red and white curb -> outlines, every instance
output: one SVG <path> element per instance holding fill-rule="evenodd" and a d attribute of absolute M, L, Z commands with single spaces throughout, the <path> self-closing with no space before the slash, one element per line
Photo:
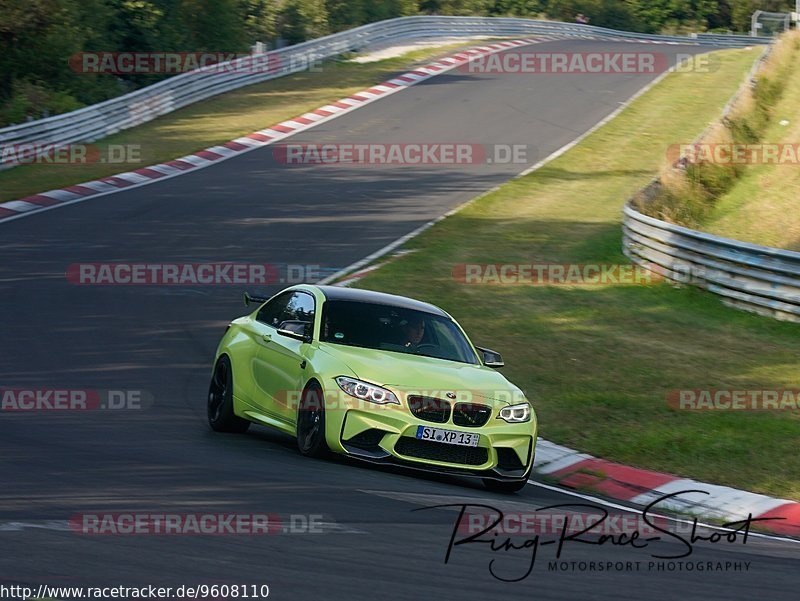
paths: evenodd
<path fill-rule="evenodd" d="M 623 465 L 594 457 L 540 438 L 537 443 L 534 465 L 534 473 L 556 482 L 563 487 L 576 490 L 589 490 L 632 505 L 646 506 L 663 496 L 689 490 L 702 492 L 685 493 L 658 503 L 658 509 L 675 511 L 684 514 L 729 522 L 745 519 L 749 514 L 754 518 L 782 518 L 768 522 L 760 522 L 758 526 L 774 533 L 800 538 L 800 503 L 786 499 L 780 499 L 723 486 L 704 483 L 668 474 Z M 376 252 L 317 283 L 350 286 L 386 263 L 369 264 L 400 247 L 404 243 L 461 208 L 457 207 L 444 215 L 429 222 Z M 637 98 L 656 85 L 668 73 L 664 74 L 640 90 L 608 116 L 589 130 L 533 166 L 526 169 L 518 177 L 528 174 L 564 153 L 612 119 Z"/>
<path fill-rule="evenodd" d="M 684 514 L 729 522 L 746 519 L 749 514 L 754 518 L 784 518 L 777 520 L 757 523 L 759 527 L 778 534 L 800 538 L 800 503 L 785 499 L 780 499 L 723 486 L 709 484 L 658 472 L 631 467 L 597 458 L 539 438 L 537 444 L 534 468 L 535 473 L 555 482 L 560 486 L 572 489 L 592 492 L 637 506 L 646 506 L 663 496 L 682 491 L 704 491 L 683 494 L 660 502 L 656 509 L 674 511 Z"/>
<path fill-rule="evenodd" d="M 331 284 L 338 287 L 346 287 L 357 282 L 367 275 L 371 272 L 376 270 L 384 265 L 384 263 L 380 263 L 368 267 L 354 273 L 337 282 Z"/>
<path fill-rule="evenodd" d="M 771 521 L 758 523 L 759 527 L 774 533 L 800 538 L 800 503 L 785 499 L 774 498 L 729 487 L 704 483 L 663 473 L 623 465 L 594 457 L 540 438 L 537 443 L 534 465 L 534 473 L 556 482 L 559 486 L 580 491 L 588 491 L 636 506 L 644 507 L 669 494 L 683 493 L 659 502 L 656 508 L 662 511 L 667 510 L 700 518 L 732 522 L 744 519 L 750 514 L 754 518 L 782 518 Z M 350 274 L 332 285 L 349 286 L 385 264 L 385 262 L 372 265 Z M 703 491 L 687 493 L 682 491 Z"/>
<path fill-rule="evenodd" d="M 760 527 L 775 533 L 800 538 L 800 503 L 722 486 L 704 483 L 668 474 L 623 465 L 594 457 L 540 438 L 537 443 L 534 465 L 534 473 L 556 482 L 563 487 L 576 490 L 590 490 L 604 496 L 633 505 L 646 506 L 663 496 L 687 490 L 702 491 L 684 494 L 660 502 L 656 508 L 728 522 L 745 519 L 750 514 L 755 518 L 783 518 L 778 520 L 758 523 Z M 350 286 L 386 263 L 370 264 L 400 247 L 410 239 L 462 208 L 455 208 L 365 258 L 317 283 Z M 664 73 L 639 91 L 609 115 L 589 130 L 533 166 L 524 170 L 518 177 L 528 174 L 564 153 L 615 117 L 635 100 L 657 84 L 668 73 Z"/>
<path fill-rule="evenodd" d="M 540 36 L 533 38 L 504 41 L 473 47 L 423 66 L 314 110 L 220 145 L 214 146 L 174 160 L 103 178 L 37 194 L 16 200 L 0 203 L 0 223 L 17 219 L 41 212 L 175 177 L 191 171 L 195 171 L 274 143 L 350 112 L 377 100 L 396 93 L 427 79 L 454 69 L 479 57 L 502 52 L 513 48 L 561 38 L 553 36 Z"/>
<path fill-rule="evenodd" d="M 676 45 L 680 42 L 641 40 L 608 36 L 569 36 L 543 35 L 538 37 L 498 42 L 470 48 L 400 75 L 394 78 L 312 111 L 228 142 L 205 149 L 170 161 L 107 177 L 37 194 L 16 200 L 0 203 L 0 223 L 17 219 L 34 214 L 164 180 L 206 167 L 274 143 L 328 121 L 420 82 L 463 65 L 478 57 L 497 53 L 516 47 L 560 39 L 583 39 Z"/>

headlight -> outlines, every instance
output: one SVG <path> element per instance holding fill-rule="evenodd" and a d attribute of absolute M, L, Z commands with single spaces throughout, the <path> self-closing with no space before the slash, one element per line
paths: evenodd
<path fill-rule="evenodd" d="M 369 401 L 378 404 L 401 404 L 396 396 L 389 390 L 366 382 L 343 376 L 334 378 L 340 388 L 346 393 L 351 396 L 359 399 Z"/>
<path fill-rule="evenodd" d="M 498 417 L 509 423 L 520 423 L 529 421 L 531 416 L 531 405 L 527 402 L 505 407 L 500 410 Z"/>

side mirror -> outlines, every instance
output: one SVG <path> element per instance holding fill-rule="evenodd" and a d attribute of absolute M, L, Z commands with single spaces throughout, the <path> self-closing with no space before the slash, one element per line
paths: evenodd
<path fill-rule="evenodd" d="M 475 347 L 481 354 L 482 361 L 485 366 L 493 368 L 500 368 L 504 366 L 504 361 L 499 353 L 490 349 L 482 347 Z"/>
<path fill-rule="evenodd" d="M 312 323 L 300 320 L 286 320 L 280 324 L 277 330 L 278 334 L 291 338 L 305 342 L 311 342 L 312 338 L 311 330 L 313 326 Z"/>

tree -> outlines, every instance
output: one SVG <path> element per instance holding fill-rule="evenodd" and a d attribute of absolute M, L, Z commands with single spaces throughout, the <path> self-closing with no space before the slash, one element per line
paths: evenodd
<path fill-rule="evenodd" d="M 380 2 L 376 2 L 368 0 L 363 0 L 365 17 L 364 23 L 374 22 L 382 20 L 404 16 L 412 15 L 417 13 L 417 4 L 416 0 L 384 0 Z"/>
<path fill-rule="evenodd" d="M 363 0 L 327 0 L 325 4 L 330 28 L 334 32 L 341 31 L 367 23 L 367 14 Z"/>
<path fill-rule="evenodd" d="M 329 33 L 328 16 L 324 0 L 286 0 L 279 13 L 278 20 L 278 31 L 281 37 L 291 44 L 295 44 L 309 39 L 323 36 Z"/>
<path fill-rule="evenodd" d="M 235 0 L 182 0 L 180 7 L 180 18 L 184 27 L 188 44 L 191 51 L 236 52 L 247 50 L 249 44 L 245 37 L 245 30 L 243 26 L 243 16 L 240 11 L 241 5 Z"/>
<path fill-rule="evenodd" d="M 276 4 L 273 0 L 241 0 L 241 12 L 243 16 L 246 38 L 250 42 L 274 40 L 277 36 L 277 30 L 278 8 Z"/>
<path fill-rule="evenodd" d="M 492 7 L 489 10 L 490 14 L 501 16 L 505 15 L 510 16 L 535 16 L 545 11 L 546 5 L 546 0 L 495 0 Z"/>
<path fill-rule="evenodd" d="M 590 18 L 590 24 L 609 28 L 633 31 L 642 31 L 642 24 L 628 3 L 618 0 L 549 0 L 547 8 L 547 12 L 549 16 L 565 21 L 573 21 L 576 15 L 580 13 Z"/>
<path fill-rule="evenodd" d="M 419 11 L 427 14 L 450 15 L 486 15 L 493 4 L 492 0 L 421 0 L 419 3 Z"/>

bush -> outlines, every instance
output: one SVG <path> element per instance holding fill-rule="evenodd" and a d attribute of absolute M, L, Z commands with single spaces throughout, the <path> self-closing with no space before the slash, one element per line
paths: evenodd
<path fill-rule="evenodd" d="M 0 123 L 7 124 L 15 124 L 25 122 L 30 118 L 37 119 L 46 116 L 67 112 L 81 108 L 83 104 L 66 92 L 49 90 L 42 85 L 24 81 L 16 81 L 12 86 L 12 93 L 10 99 L 0 106 Z"/>

